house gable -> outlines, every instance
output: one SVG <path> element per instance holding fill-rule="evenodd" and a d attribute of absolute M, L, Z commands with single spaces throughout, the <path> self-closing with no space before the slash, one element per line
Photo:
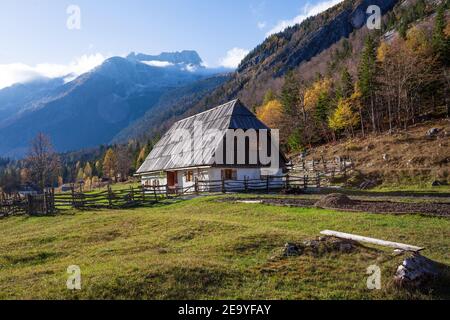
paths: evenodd
<path fill-rule="evenodd" d="M 206 167 L 215 165 L 215 154 L 219 148 L 223 148 L 225 135 L 228 129 L 241 129 L 245 131 L 250 129 L 261 130 L 271 130 L 263 123 L 238 100 L 234 100 L 225 104 L 210 110 L 179 121 L 174 124 L 155 146 L 137 173 L 140 174 L 151 172 L 173 170 L 185 168 L 202 167 Z M 181 144 L 178 136 L 181 130 L 195 138 L 195 130 L 197 125 L 201 123 L 202 133 L 208 133 L 208 129 L 215 129 L 207 134 L 199 142 L 194 140 L 192 146 L 186 145 L 193 141 L 185 140 Z M 183 157 L 182 150 L 189 149 L 192 153 L 192 157 Z M 176 157 L 178 161 L 173 161 Z"/>

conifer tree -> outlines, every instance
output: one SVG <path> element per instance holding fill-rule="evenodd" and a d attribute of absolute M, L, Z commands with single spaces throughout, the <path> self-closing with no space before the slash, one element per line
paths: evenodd
<path fill-rule="evenodd" d="M 299 100 L 299 84 L 293 72 L 294 71 L 289 71 L 286 75 L 284 84 L 282 88 L 280 100 L 283 107 L 284 111 L 287 115 L 295 115 L 296 111 Z"/>
<path fill-rule="evenodd" d="M 376 121 L 375 98 L 377 87 L 376 79 L 377 73 L 377 47 L 373 38 L 370 34 L 366 39 L 359 66 L 358 71 L 358 81 L 359 89 L 361 93 L 365 106 L 368 106 L 370 110 L 372 126 L 373 131 L 376 132 L 377 130 Z"/>

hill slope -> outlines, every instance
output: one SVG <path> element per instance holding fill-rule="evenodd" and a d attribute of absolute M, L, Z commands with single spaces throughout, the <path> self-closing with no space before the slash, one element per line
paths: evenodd
<path fill-rule="evenodd" d="M 388 187 L 396 186 L 411 187 L 429 186 L 436 181 L 450 184 L 450 119 L 433 120 L 412 126 L 407 130 L 398 131 L 393 134 L 371 135 L 364 138 L 361 137 L 343 140 L 337 143 L 327 144 L 308 150 L 307 160 L 326 158 L 331 159 L 338 157 L 352 159 L 355 168 L 359 173 L 353 177 L 354 181 L 349 180 L 351 185 L 358 186 L 361 181 L 367 178 L 373 180 L 378 184 Z M 428 137 L 427 132 L 434 128 L 440 130 L 436 136 Z M 298 155 L 293 155 L 294 163 L 298 163 L 299 159 Z"/>
<path fill-rule="evenodd" d="M 331 226 L 337 230 L 426 247 L 426 256 L 446 265 L 450 263 L 448 252 L 450 220 L 416 215 L 377 215 L 366 213 L 351 213 L 317 209 L 279 207 L 264 205 L 231 204 L 204 197 L 175 204 L 121 211 L 116 210 L 75 212 L 47 218 L 37 217 L 14 217 L 0 220 L 0 241 L 2 250 L 0 254 L 0 299 L 289 299 L 449 299 L 448 282 L 440 281 L 439 287 L 427 293 L 394 289 L 392 275 L 405 256 L 392 257 L 392 250 L 383 251 L 373 248 L 362 247 L 351 253 L 328 252 L 324 251 L 317 255 L 307 254 L 295 257 L 272 259 L 278 256 L 286 242 L 299 243 L 317 238 L 321 231 Z M 82 290 L 72 291 L 66 289 L 67 267 L 75 263 L 82 269 Z M 383 290 L 367 290 L 367 266 L 377 264 L 383 271 Z"/>

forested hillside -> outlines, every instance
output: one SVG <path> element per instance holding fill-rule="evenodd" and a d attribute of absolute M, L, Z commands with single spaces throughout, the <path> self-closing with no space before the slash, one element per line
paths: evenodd
<path fill-rule="evenodd" d="M 131 123 L 115 135 L 115 145 L 61 155 L 62 169 L 54 179 L 60 182 L 87 181 L 100 178 L 123 179 L 132 174 L 145 158 L 160 135 L 175 121 L 216 106 L 231 99 L 239 98 L 269 126 L 280 129 L 282 146 L 287 153 L 293 154 L 344 138 L 372 136 L 382 133 L 394 133 L 426 120 L 449 117 L 449 100 L 450 74 L 449 69 L 450 45 L 449 0 L 436 1 L 432 0 L 375 1 L 381 7 L 383 14 L 381 30 L 369 30 L 365 25 L 366 9 L 373 1 L 347 0 L 332 8 L 268 38 L 248 55 L 234 74 L 217 76 L 168 91 L 160 99 L 158 105 Z M 19 183 L 27 182 L 26 161 L 12 162 L 6 160 L 1 163 L 3 180 Z"/>

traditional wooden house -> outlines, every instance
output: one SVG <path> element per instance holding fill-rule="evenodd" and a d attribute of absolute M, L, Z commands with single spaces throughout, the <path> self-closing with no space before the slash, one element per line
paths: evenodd
<path fill-rule="evenodd" d="M 269 175 L 271 180 L 279 179 L 286 171 L 287 160 L 275 144 L 274 133 L 238 100 L 234 100 L 210 110 L 176 122 L 155 146 L 141 167 L 137 170 L 137 175 L 141 177 L 142 185 L 152 185 L 167 186 L 174 189 L 183 189 L 193 187 L 196 181 L 209 182 L 224 181 L 228 183 L 234 183 L 234 189 L 239 188 L 239 181 L 243 189 L 243 181 L 267 179 Z M 228 133 L 235 131 L 244 135 L 244 139 L 240 141 L 236 138 L 232 150 L 227 142 Z M 263 164 L 260 154 L 263 150 L 273 159 L 278 160 Z M 203 188 L 210 188 L 207 184 L 203 183 Z M 184 139 L 187 135 L 193 139 Z M 269 138 L 264 138 L 265 134 Z M 230 142 L 234 138 L 229 138 Z"/>

